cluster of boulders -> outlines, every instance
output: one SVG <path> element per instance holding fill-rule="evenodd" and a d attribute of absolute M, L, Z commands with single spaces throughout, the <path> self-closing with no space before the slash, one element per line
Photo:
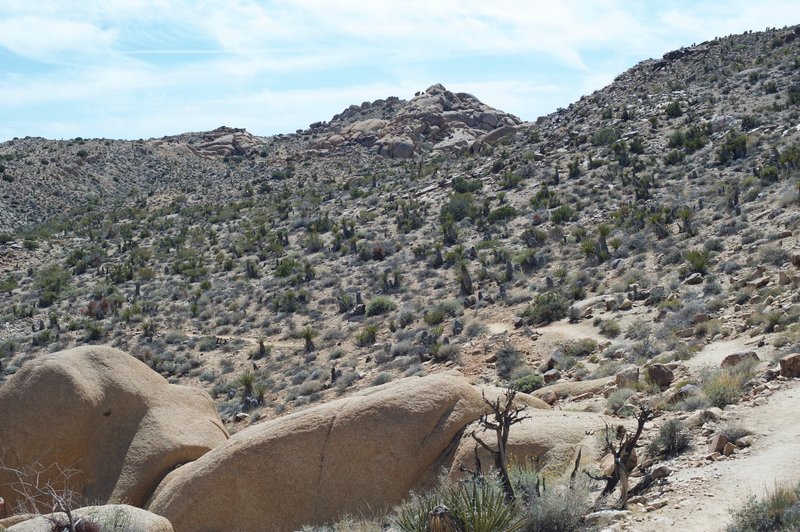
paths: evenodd
<path fill-rule="evenodd" d="M 245 429 L 229 437 L 208 395 L 203 391 L 169 384 L 143 363 L 121 351 L 106 347 L 82 347 L 48 355 L 27 363 L 0 388 L 0 420 L 4 470 L 0 470 L 0 495 L 7 504 L 0 525 L 20 527 L 11 530 L 38 530 L 35 519 L 20 523 L 20 516 L 8 518 L 12 510 L 52 511 L 47 502 L 38 506 L 13 489 L 22 479 L 15 473 L 34 471 L 57 492 L 70 489 L 87 501 L 130 504 L 166 518 L 175 530 L 232 529 L 288 529 L 334 520 L 342 515 L 380 511 L 400 502 L 411 489 L 433 484 L 443 466 L 456 478 L 462 465 L 472 469 L 476 444 L 470 432 L 483 430 L 474 424 L 504 390 L 471 385 L 458 373 L 403 379 Z M 523 458 L 536 455 L 549 469 L 560 470 L 572 463 L 580 447 L 585 461 L 596 457 L 596 442 L 588 435 L 604 425 L 599 414 L 551 411 L 546 403 L 530 395 L 517 394 L 516 406 L 526 406 L 529 418 L 515 427 L 508 442 L 508 452 Z M 138 529 L 154 531 L 171 530 L 161 519 L 138 513 L 131 517 L 149 524 Z M 95 515 L 90 507 L 74 515 Z M 493 462 L 484 452 L 483 463 Z M 131 513 L 121 506 L 114 512 Z"/>
<path fill-rule="evenodd" d="M 397 99 L 391 100 L 392 113 L 375 114 L 374 105 L 362 106 L 364 117 L 357 121 L 359 108 L 333 118 L 330 124 L 324 124 L 324 132 L 329 133 L 316 143 L 315 148 L 326 150 L 357 144 L 369 148 L 376 153 L 393 158 L 408 158 L 422 151 L 423 144 L 427 149 L 442 150 L 478 149 L 481 145 L 494 143 L 501 139 L 515 136 L 522 122 L 516 117 L 488 106 L 470 94 L 452 92 L 437 83 L 400 106 Z M 384 106 L 385 102 L 381 99 L 376 106 Z"/>

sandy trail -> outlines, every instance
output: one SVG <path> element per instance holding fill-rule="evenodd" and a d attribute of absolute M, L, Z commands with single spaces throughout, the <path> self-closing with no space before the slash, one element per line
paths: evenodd
<path fill-rule="evenodd" d="M 756 347 L 757 340 L 746 341 L 742 338 L 737 338 L 732 340 L 717 342 L 708 345 L 684 363 L 691 370 L 695 370 L 700 369 L 706 366 L 713 366 L 718 368 L 723 359 L 729 354 L 745 351 L 753 351 L 760 352 Z M 763 361 L 764 357 L 763 354 L 759 352 L 759 356 Z"/>
<path fill-rule="evenodd" d="M 800 421 L 797 413 L 800 409 L 800 382 L 794 380 L 788 387 L 772 394 L 765 405 L 754 407 L 740 406 L 733 418 L 756 434 L 757 438 L 752 448 L 733 459 L 719 462 L 710 462 L 702 467 L 679 470 L 669 479 L 675 490 L 668 506 L 652 514 L 645 514 L 644 522 L 634 522 L 634 529 L 644 532 L 662 532 L 667 527 L 674 530 L 699 531 L 723 531 L 730 521 L 731 509 L 739 508 L 749 495 L 761 495 L 776 484 L 800 482 Z"/>

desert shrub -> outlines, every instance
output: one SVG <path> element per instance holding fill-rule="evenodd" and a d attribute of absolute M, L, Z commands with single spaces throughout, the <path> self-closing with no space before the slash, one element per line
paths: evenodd
<path fill-rule="evenodd" d="M 734 421 L 729 421 L 720 426 L 716 431 L 726 436 L 729 441 L 734 442 L 743 437 L 751 434 L 751 431 L 747 429 L 739 423 Z"/>
<path fill-rule="evenodd" d="M 375 325 L 370 324 L 365 326 L 363 330 L 356 335 L 356 341 L 358 345 L 363 347 L 371 345 L 375 343 L 378 329 Z"/>
<path fill-rule="evenodd" d="M 367 316 L 377 316 L 395 310 L 396 304 L 389 298 L 385 296 L 376 296 L 366 305 L 366 312 Z"/>
<path fill-rule="evenodd" d="M 455 191 L 459 193 L 464 193 L 475 192 L 481 190 L 483 183 L 481 179 L 468 180 L 462 177 L 457 177 L 452 181 L 452 186 Z"/>
<path fill-rule="evenodd" d="M 667 105 L 665 109 L 665 113 L 668 117 L 673 118 L 681 116 L 682 110 L 679 102 L 673 101 Z"/>
<path fill-rule="evenodd" d="M 372 384 L 376 386 L 384 384 L 390 382 L 393 378 L 391 373 L 387 372 L 380 372 L 374 379 Z"/>
<path fill-rule="evenodd" d="M 780 266 L 788 260 L 788 253 L 780 247 L 776 245 L 770 245 L 764 247 L 761 251 L 761 262 L 777 266 Z"/>
<path fill-rule="evenodd" d="M 729 131 L 724 142 L 717 151 L 717 158 L 720 163 L 724 164 L 736 159 L 744 158 L 747 154 L 747 134 L 737 134 L 733 131 Z"/>
<path fill-rule="evenodd" d="M 491 211 L 488 216 L 488 221 L 491 223 L 505 222 L 514 219 L 517 215 L 517 210 L 513 206 L 505 205 Z"/>
<path fill-rule="evenodd" d="M 454 223 L 466 218 L 475 216 L 476 209 L 472 202 L 472 194 L 468 193 L 453 193 L 447 203 L 441 207 L 440 216 L 440 221 L 452 220 Z"/>
<path fill-rule="evenodd" d="M 539 294 L 534 298 L 534 302 L 527 307 L 523 313 L 523 316 L 528 318 L 536 324 L 544 324 L 564 318 L 566 316 L 569 305 L 566 299 L 558 292 L 554 291 L 550 291 L 543 294 Z"/>
<path fill-rule="evenodd" d="M 513 371 L 524 363 L 521 355 L 511 343 L 506 341 L 500 348 L 497 353 L 496 367 L 498 374 L 502 379 L 506 380 L 510 379 Z"/>
<path fill-rule="evenodd" d="M 488 327 L 484 323 L 475 321 L 466 325 L 465 331 L 465 335 L 469 338 L 474 338 L 488 332 Z"/>
<path fill-rule="evenodd" d="M 43 347 L 49 345 L 52 341 L 52 331 L 48 329 L 43 330 L 33 335 L 32 340 L 32 346 Z"/>
<path fill-rule="evenodd" d="M 544 385 L 544 381 L 542 375 L 538 374 L 531 374 L 518 378 L 514 382 L 514 388 L 524 393 L 531 393 Z"/>
<path fill-rule="evenodd" d="M 526 519 L 526 523 L 523 529 L 526 532 L 573 532 L 583 529 L 583 516 L 589 512 L 591 504 L 588 489 L 584 483 L 578 482 L 573 487 L 557 486 L 548 485 L 541 496 L 530 497 L 523 504 L 523 509 Z M 529 486 L 529 492 L 533 491 L 533 486 Z"/>
<path fill-rule="evenodd" d="M 621 332 L 621 326 L 617 321 L 609 319 L 610 320 L 602 320 L 599 326 L 599 330 L 602 335 L 610 338 L 614 338 L 618 336 Z"/>
<path fill-rule="evenodd" d="M 729 404 L 737 403 L 741 397 L 744 385 L 752 377 L 752 369 L 753 365 L 752 361 L 746 361 L 732 368 L 720 369 L 715 371 L 705 378 L 702 387 L 710 405 L 722 408 Z"/>
<path fill-rule="evenodd" d="M 688 263 L 692 272 L 706 273 L 709 264 L 710 250 L 703 248 L 705 249 L 694 249 L 688 250 L 684 253 L 684 257 Z"/>
<path fill-rule="evenodd" d="M 762 498 L 752 497 L 738 510 L 734 512 L 732 522 L 727 528 L 727 532 L 766 532 L 795 531 L 800 529 L 800 484 L 793 488 L 782 486 L 776 486 Z"/>
<path fill-rule="evenodd" d="M 670 419 L 662 425 L 656 438 L 652 441 L 648 447 L 648 451 L 651 456 L 661 454 L 668 456 L 674 456 L 686 450 L 690 445 L 691 441 L 691 437 L 685 426 L 680 420 L 674 419 Z"/>
<path fill-rule="evenodd" d="M 198 350 L 201 352 L 206 352 L 214 349 L 216 345 L 216 341 L 214 337 L 208 336 L 201 338 L 197 345 Z"/>
<path fill-rule="evenodd" d="M 611 393 L 608 398 L 606 404 L 607 413 L 621 415 L 629 415 L 633 410 L 627 406 L 628 400 L 636 392 L 630 388 L 621 388 Z"/>
<path fill-rule="evenodd" d="M 560 224 L 571 221 L 575 219 L 576 214 L 574 209 L 567 205 L 562 205 L 557 207 L 551 212 L 550 216 L 550 220 L 555 224 Z"/>
<path fill-rule="evenodd" d="M 562 346 L 563 351 L 565 356 L 580 358 L 587 356 L 597 349 L 597 342 L 590 338 L 581 339 L 569 342 Z"/>

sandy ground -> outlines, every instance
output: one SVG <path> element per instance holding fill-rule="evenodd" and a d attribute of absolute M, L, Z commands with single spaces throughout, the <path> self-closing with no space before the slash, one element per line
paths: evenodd
<path fill-rule="evenodd" d="M 670 505 L 652 514 L 645 514 L 643 522 L 634 522 L 634 529 L 643 532 L 661 532 L 665 529 L 693 531 L 722 531 L 730 521 L 731 512 L 741 506 L 750 494 L 760 496 L 768 489 L 780 484 L 800 482 L 800 417 L 800 381 L 795 380 L 786 388 L 777 391 L 770 396 L 766 404 L 761 406 L 739 406 L 732 417 L 745 427 L 753 431 L 757 438 L 751 448 L 734 459 L 718 462 L 710 462 L 701 467 L 678 470 L 670 480 L 675 489 Z"/>

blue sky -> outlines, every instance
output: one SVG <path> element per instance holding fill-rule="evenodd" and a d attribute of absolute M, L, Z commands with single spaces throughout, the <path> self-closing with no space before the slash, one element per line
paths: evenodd
<path fill-rule="evenodd" d="M 734 33 L 800 23 L 800 3 L 795 0 L 670 1 L 578 0 L 541 1 L 527 0 L 383 0 L 212 0 L 110 0 L 100 1 L 0 0 L 0 140 L 31 135 L 59 139 L 80 136 L 136 139 L 212 129 L 221 125 L 244 128 L 261 135 L 291 132 L 318 120 L 326 120 L 350 105 L 394 95 L 406 99 L 436 82 L 452 90 L 470 92 L 488 104 L 532 121 L 610 83 L 614 77 L 643 59 L 658 57 L 675 48 Z"/>

